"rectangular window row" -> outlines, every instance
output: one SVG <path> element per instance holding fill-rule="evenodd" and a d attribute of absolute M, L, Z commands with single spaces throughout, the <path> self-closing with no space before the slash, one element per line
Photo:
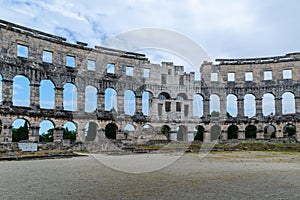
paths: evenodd
<path fill-rule="evenodd" d="M 288 70 L 283 70 L 283 79 L 292 79 L 292 70 L 290 69 L 286 69 Z M 268 81 L 273 79 L 272 71 L 271 70 L 267 70 L 265 71 L 264 72 L 264 80 Z M 227 81 L 230 82 L 231 82 L 235 81 L 235 73 L 233 72 L 229 72 L 227 75 Z M 246 72 L 245 75 L 245 81 L 253 81 L 253 72 Z M 213 82 L 218 81 L 218 73 L 214 73 L 216 72 L 212 73 L 211 74 L 211 81 Z"/>
<path fill-rule="evenodd" d="M 17 56 L 20 57 L 24 58 L 28 58 L 28 46 L 21 44 L 17 44 Z M 53 52 L 45 50 L 44 49 L 42 56 L 42 61 L 46 63 L 52 63 L 53 61 Z M 66 58 L 66 67 L 70 67 L 74 68 L 76 65 L 76 60 L 75 56 L 67 55 Z M 106 68 L 106 72 L 110 74 L 115 74 L 115 64 L 111 63 L 109 63 Z M 93 60 L 88 60 L 87 65 L 87 69 L 91 71 L 95 71 L 95 61 Z M 134 71 L 133 66 L 126 66 L 126 75 L 128 76 L 132 76 L 134 75 Z M 144 69 L 144 73 L 143 73 L 145 78 L 149 78 L 150 76 L 150 69 Z"/>

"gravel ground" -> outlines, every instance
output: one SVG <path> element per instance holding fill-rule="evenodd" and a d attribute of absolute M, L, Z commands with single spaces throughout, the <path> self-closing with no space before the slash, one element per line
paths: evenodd
<path fill-rule="evenodd" d="M 82 199 L 200 199 L 300 199 L 300 153 L 256 152 L 237 152 L 225 153 L 211 153 L 203 159 L 201 154 L 186 154 L 178 159 L 178 155 L 162 154 L 152 154 L 117 156 L 110 156 L 97 154 L 86 157 L 79 157 L 64 159 L 20 161 L 0 161 L 0 199 Z M 150 171 L 161 167 L 165 168 L 147 173 L 126 173 L 121 171 L 142 172 L 144 168 Z M 134 166 L 139 166 L 130 168 L 130 164 Z"/>

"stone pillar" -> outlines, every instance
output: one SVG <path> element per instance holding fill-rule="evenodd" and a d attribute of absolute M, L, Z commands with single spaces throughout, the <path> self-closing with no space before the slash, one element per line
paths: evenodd
<path fill-rule="evenodd" d="M 55 127 L 53 134 L 53 142 L 62 142 L 63 140 L 63 132 L 64 128 L 60 126 L 56 126 L 58 127 Z"/>
<path fill-rule="evenodd" d="M 275 100 L 275 115 L 281 115 L 282 113 L 282 98 L 280 97 L 276 97 Z"/>
<path fill-rule="evenodd" d="M 97 95 L 97 109 L 99 112 L 103 112 L 105 109 L 105 93 L 103 92 L 99 92 Z"/>
<path fill-rule="evenodd" d="M 227 117 L 226 98 L 225 96 L 221 96 L 220 99 L 220 117 L 226 118 Z"/>
<path fill-rule="evenodd" d="M 138 114 L 142 114 L 142 96 L 136 96 L 136 109 L 135 113 Z"/>
<path fill-rule="evenodd" d="M 7 124 L 3 121 L 2 120 L 1 135 L 0 142 L 12 142 L 12 126 L 8 122 Z"/>
<path fill-rule="evenodd" d="M 240 124 L 239 126 L 238 135 L 238 139 L 245 139 L 246 138 L 245 135 L 245 125 L 244 124 Z"/>
<path fill-rule="evenodd" d="M 77 111 L 80 112 L 84 112 L 85 110 L 85 90 L 82 88 L 78 87 L 77 96 Z"/>
<path fill-rule="evenodd" d="M 63 104 L 63 92 L 64 88 L 58 87 L 56 87 L 55 90 L 55 109 L 58 110 L 62 110 L 64 109 Z"/>
<path fill-rule="evenodd" d="M 30 107 L 34 109 L 39 109 L 40 107 L 40 84 L 38 83 L 34 83 L 30 84 Z"/>
<path fill-rule="evenodd" d="M 210 99 L 209 98 L 205 98 L 203 101 L 203 115 L 206 116 L 210 115 Z"/>
<path fill-rule="evenodd" d="M 262 109 L 262 98 L 258 98 L 254 99 L 256 100 L 256 116 L 258 117 L 262 117 L 263 116 Z"/>
<path fill-rule="evenodd" d="M 30 126 L 29 131 L 29 141 L 34 142 L 39 142 L 39 131 L 40 127 L 38 126 Z"/>
<path fill-rule="evenodd" d="M 6 106 L 10 106 L 9 107 L 13 105 L 12 101 L 13 91 L 12 93 L 13 87 L 13 80 L 2 79 L 2 105 Z"/>
<path fill-rule="evenodd" d="M 239 117 L 244 117 L 244 98 L 238 98 L 237 101 L 237 112 L 238 110 L 237 115 Z"/>
<path fill-rule="evenodd" d="M 118 95 L 117 98 L 117 108 L 114 109 L 117 109 L 117 113 L 120 115 L 124 114 L 124 95 L 122 94 L 123 95 Z"/>
<path fill-rule="evenodd" d="M 300 96 L 295 96 L 295 108 L 296 106 L 295 110 L 296 108 L 296 113 L 300 113 Z"/>

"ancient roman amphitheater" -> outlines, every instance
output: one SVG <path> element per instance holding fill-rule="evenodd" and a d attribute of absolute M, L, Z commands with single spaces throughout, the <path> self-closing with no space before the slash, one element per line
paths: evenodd
<path fill-rule="evenodd" d="M 207 141 L 218 140 L 244 140 L 250 138 L 258 140 L 268 139 L 281 140 L 288 138 L 300 139 L 300 124 L 299 120 L 300 104 L 300 53 L 294 53 L 281 56 L 261 58 L 237 59 L 217 59 L 215 63 L 204 62 L 200 70 L 201 80 L 195 80 L 195 73 L 186 73 L 183 66 L 178 66 L 168 62 L 153 64 L 142 54 L 122 51 L 97 46 L 90 48 L 87 43 L 79 42 L 75 44 L 66 42 L 64 38 L 4 21 L 0 19 L 0 68 L 2 87 L 2 99 L 0 107 L 1 123 L 0 142 L 12 142 L 12 124 L 17 119 L 25 119 L 29 125 L 29 141 L 35 142 L 39 140 L 40 123 L 45 120 L 49 120 L 54 126 L 53 137 L 56 142 L 62 141 L 64 125 L 68 122 L 72 122 L 76 127 L 77 141 L 92 141 L 101 143 L 110 140 L 122 141 L 123 140 L 138 141 L 158 140 L 185 141 L 202 140 Z M 14 99 L 15 91 L 18 87 L 15 83 L 16 77 L 25 81 L 24 87 L 30 95 L 24 97 L 23 103 Z M 46 107 L 40 100 L 53 93 L 53 107 Z M 72 88 L 73 104 L 70 108 L 67 101 L 66 87 Z M 87 99 L 91 92 L 96 104 L 90 105 Z M 129 123 L 133 128 L 126 132 L 125 128 Z M 43 91 L 45 83 L 49 85 L 47 92 Z M 95 131 L 86 131 L 87 124 Z M 110 126 L 115 133 L 107 132 Z M 270 108 L 271 112 L 265 111 L 265 107 Z M 107 97 L 111 99 L 109 106 L 107 102 Z"/>

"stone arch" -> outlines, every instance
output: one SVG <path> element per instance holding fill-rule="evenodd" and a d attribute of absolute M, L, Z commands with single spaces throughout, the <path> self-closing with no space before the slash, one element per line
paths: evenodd
<path fill-rule="evenodd" d="M 186 100 L 184 101 L 188 100 L 188 97 L 186 93 L 180 93 L 176 96 L 176 100 Z"/>
<path fill-rule="evenodd" d="M 292 114 L 296 113 L 295 106 L 295 97 L 294 93 L 290 92 L 285 92 L 284 94 L 283 92 L 282 99 L 282 114 Z"/>
<path fill-rule="evenodd" d="M 284 138 L 285 137 L 295 137 L 296 135 L 296 126 L 294 124 L 290 123 L 289 123 L 285 125 L 283 129 Z"/>
<path fill-rule="evenodd" d="M 18 142 L 23 140 L 27 140 L 29 139 L 30 131 L 30 124 L 28 120 L 24 118 L 16 118 L 12 123 L 12 142 Z"/>
<path fill-rule="evenodd" d="M 227 132 L 228 140 L 233 139 L 238 139 L 238 133 L 239 129 L 237 125 L 231 124 L 233 125 L 228 126 Z"/>
<path fill-rule="evenodd" d="M 262 102 L 262 106 L 263 116 L 274 115 L 275 113 L 275 96 L 271 93 L 266 93 L 263 95 Z"/>
<path fill-rule="evenodd" d="M 165 92 L 161 92 L 158 96 L 158 99 L 162 100 L 171 99 L 171 97 L 169 93 Z"/>
<path fill-rule="evenodd" d="M 197 125 L 194 130 L 194 141 L 199 141 L 203 142 L 204 140 L 204 136 L 205 128 L 201 125 Z"/>
<path fill-rule="evenodd" d="M 237 107 L 237 96 L 233 94 L 228 94 L 226 100 L 227 98 L 226 102 L 227 106 L 226 104 L 226 108 L 228 115 L 229 115 L 233 117 L 236 117 L 238 112 Z"/>
<path fill-rule="evenodd" d="M 93 86 L 89 85 L 85 87 L 85 112 L 91 113 L 96 111 L 97 107 L 97 88 Z"/>
<path fill-rule="evenodd" d="M 202 117 L 204 112 L 204 103 L 203 105 L 204 100 L 203 96 L 200 94 L 195 94 L 193 97 L 193 116 Z"/>
<path fill-rule="evenodd" d="M 71 111 L 76 111 L 77 109 L 77 87 L 72 83 L 66 83 L 65 85 L 64 83 L 63 98 L 63 102 L 64 110 Z"/>
<path fill-rule="evenodd" d="M 167 125 L 163 125 L 161 128 L 161 133 L 166 136 L 166 137 L 169 141 L 171 137 L 170 130 L 171 132 L 171 128 Z"/>
<path fill-rule="evenodd" d="M 177 130 L 177 141 L 186 141 L 187 139 L 187 135 L 188 131 L 187 126 L 183 125 L 180 125 Z"/>
<path fill-rule="evenodd" d="M 251 138 L 256 138 L 257 129 L 255 125 L 248 125 L 247 127 L 246 125 L 245 132 L 245 137 L 246 139 Z"/>
<path fill-rule="evenodd" d="M 16 75 L 13 79 L 13 105 L 16 106 L 20 106 L 29 107 L 30 105 L 30 83 L 29 79 L 25 76 L 21 75 Z"/>
<path fill-rule="evenodd" d="M 220 97 L 218 95 L 214 94 L 210 95 L 210 114 L 215 117 L 215 116 L 219 116 L 220 114 Z"/>
<path fill-rule="evenodd" d="M 118 127 L 115 123 L 110 123 L 106 125 L 105 128 L 105 135 L 108 139 L 112 139 L 113 140 L 117 139 Z"/>
<path fill-rule="evenodd" d="M 90 121 L 86 124 L 85 129 L 85 141 L 94 141 L 97 135 L 97 131 L 98 127 L 97 123 L 93 122 L 94 121 Z"/>
<path fill-rule="evenodd" d="M 135 93 L 131 90 L 126 90 L 124 93 L 124 110 L 125 114 L 132 116 L 135 114 L 136 108 L 136 98 Z"/>
<path fill-rule="evenodd" d="M 256 115 L 256 103 L 255 96 L 252 94 L 246 94 L 244 97 L 244 115 L 248 117 L 252 117 Z"/>
<path fill-rule="evenodd" d="M 106 88 L 105 93 L 105 98 L 104 96 L 105 104 L 105 111 L 111 111 L 113 109 L 117 111 L 117 93 L 115 89 L 111 88 Z"/>
<path fill-rule="evenodd" d="M 221 127 L 218 125 L 213 125 L 210 129 L 210 137 L 211 141 L 218 140 L 220 138 L 221 134 Z"/>
<path fill-rule="evenodd" d="M 53 142 L 54 130 L 55 127 L 53 122 L 50 120 L 43 120 L 39 125 L 40 129 L 39 127 L 39 142 Z"/>
<path fill-rule="evenodd" d="M 40 107 L 46 109 L 54 109 L 55 103 L 55 87 L 54 83 L 51 80 L 45 79 L 40 82 Z"/>
<path fill-rule="evenodd" d="M 124 128 L 124 134 L 126 139 L 129 138 L 134 138 L 135 126 L 132 124 L 126 124 L 126 126 Z"/>
<path fill-rule="evenodd" d="M 64 124 L 63 129 L 64 127 L 63 132 L 63 139 L 68 139 L 72 142 L 76 141 L 77 137 L 76 139 L 77 133 L 77 127 L 76 123 L 75 123 L 72 121 L 66 121 Z"/>
<path fill-rule="evenodd" d="M 267 139 L 272 138 L 276 138 L 276 127 L 274 125 L 270 124 L 269 124 L 265 126 L 264 129 L 264 138 Z"/>

